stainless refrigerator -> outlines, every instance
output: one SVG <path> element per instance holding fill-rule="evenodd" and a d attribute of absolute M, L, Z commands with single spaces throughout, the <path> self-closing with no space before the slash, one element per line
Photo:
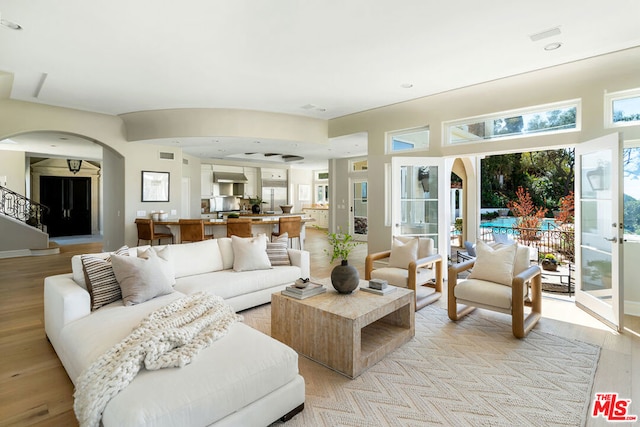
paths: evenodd
<path fill-rule="evenodd" d="M 266 203 L 262 205 L 262 212 L 281 212 L 280 205 L 287 205 L 287 181 L 269 180 L 263 180 L 262 185 L 262 199 Z"/>

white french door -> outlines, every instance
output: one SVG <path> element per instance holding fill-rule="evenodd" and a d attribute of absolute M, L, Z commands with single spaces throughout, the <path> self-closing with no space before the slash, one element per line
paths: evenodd
<path fill-rule="evenodd" d="M 576 192 L 575 196 L 576 222 L 575 236 L 576 240 L 576 305 L 598 318 L 617 330 L 621 330 L 623 325 L 624 309 L 622 264 L 623 254 L 623 235 L 624 231 L 622 201 L 622 151 L 623 145 L 620 134 L 616 133 L 577 145 L 575 150 L 576 166 Z"/>
<path fill-rule="evenodd" d="M 447 194 L 445 190 L 447 182 L 445 171 L 445 163 L 443 158 L 392 157 L 392 235 L 425 236 L 434 239 L 435 249 L 446 257 L 447 243 L 444 239 L 448 234 L 446 228 L 446 214 L 448 210 Z"/>

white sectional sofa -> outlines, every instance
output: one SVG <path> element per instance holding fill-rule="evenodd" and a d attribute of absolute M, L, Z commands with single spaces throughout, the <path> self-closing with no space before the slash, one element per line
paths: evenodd
<path fill-rule="evenodd" d="M 288 419 L 304 408 L 305 380 L 299 375 L 297 353 L 282 343 L 238 321 L 230 327 L 227 334 L 200 352 L 192 363 L 180 368 L 171 368 L 154 371 L 141 370 L 131 383 L 108 403 L 103 413 L 102 422 L 104 426 L 265 426 L 279 419 Z M 81 373 L 97 358 L 123 339 L 151 312 L 186 295 L 204 291 L 221 296 L 237 311 L 270 302 L 270 295 L 301 277 L 309 277 L 309 252 L 287 249 L 290 265 L 247 271 L 233 271 L 235 254 L 230 239 L 223 239 L 153 248 L 157 254 L 163 251 L 175 277 L 174 291 L 134 305 L 125 306 L 122 300 L 109 303 L 92 311 L 92 300 L 86 284 L 81 255 L 72 258 L 72 273 L 46 277 L 44 287 L 45 329 L 50 341 L 72 381 L 76 383 Z M 128 248 L 129 256 L 139 255 L 149 247 Z"/>

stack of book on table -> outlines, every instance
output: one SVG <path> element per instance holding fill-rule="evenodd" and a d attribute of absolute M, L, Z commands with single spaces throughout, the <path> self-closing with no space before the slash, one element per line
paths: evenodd
<path fill-rule="evenodd" d="M 364 287 L 364 286 L 360 288 L 361 290 L 379 295 L 385 295 L 392 292 L 396 290 L 396 287 L 392 286 L 389 286 L 387 280 L 377 279 L 371 279 L 368 286 Z"/>
<path fill-rule="evenodd" d="M 280 293 L 283 295 L 298 299 L 303 299 L 320 294 L 326 292 L 325 286 L 321 284 L 309 282 L 306 287 L 302 288 L 297 287 L 293 285 L 288 286 Z"/>

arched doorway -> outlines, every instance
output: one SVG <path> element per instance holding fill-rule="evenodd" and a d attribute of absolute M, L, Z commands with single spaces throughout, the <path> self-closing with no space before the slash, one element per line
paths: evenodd
<path fill-rule="evenodd" d="M 25 160 L 24 173 L 20 172 L 25 182 L 25 196 L 32 198 L 39 198 L 39 188 L 34 192 L 35 184 L 31 174 L 31 159 L 50 160 L 63 164 L 67 171 L 66 158 L 83 159 L 82 170 L 87 172 L 89 176 L 95 175 L 91 183 L 91 234 L 102 234 L 104 250 L 112 250 L 116 249 L 124 244 L 125 171 L 124 156 L 109 146 L 88 136 L 67 132 L 37 130 L 8 136 L 0 140 L 8 143 L 12 151 L 23 151 Z M 97 185 L 92 184 L 94 179 L 98 181 Z"/>

